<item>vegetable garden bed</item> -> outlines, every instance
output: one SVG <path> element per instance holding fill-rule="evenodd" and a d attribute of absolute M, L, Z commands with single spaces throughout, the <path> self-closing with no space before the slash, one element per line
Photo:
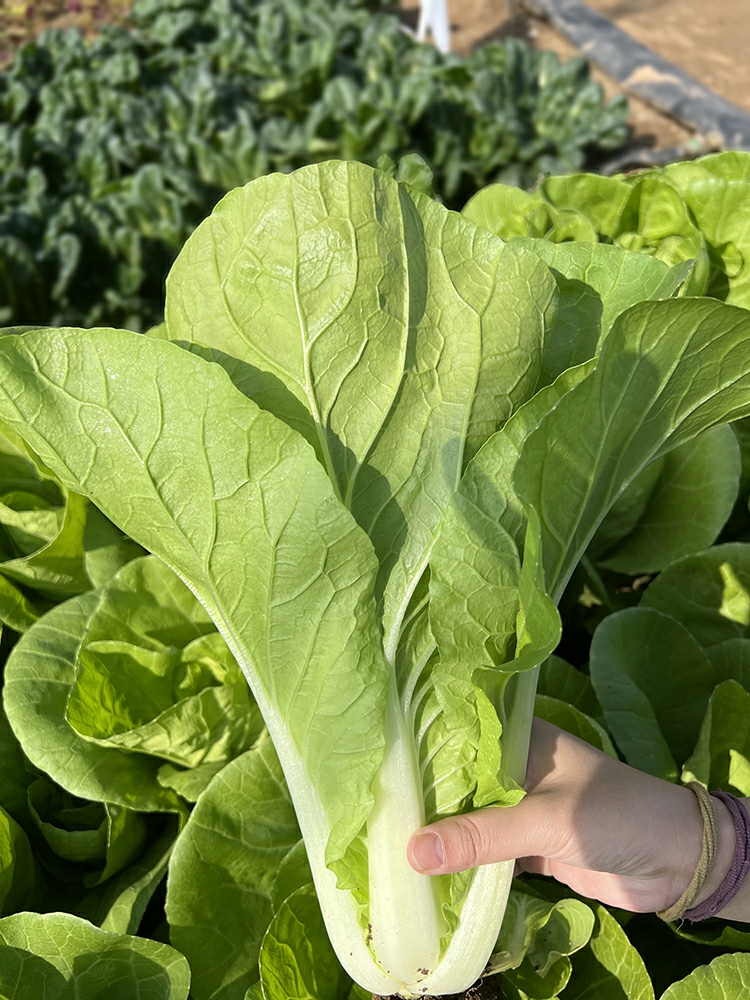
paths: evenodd
<path fill-rule="evenodd" d="M 632 178 L 550 177 L 533 196 L 502 185 L 488 187 L 459 214 L 384 170 L 339 161 L 263 177 L 229 193 L 189 239 L 169 274 L 165 323 L 143 334 L 105 328 L 7 329 L 0 341 L 1 541 L 0 600 L 5 660 L 0 739 L 0 994 L 34 993 L 169 1000 L 368 1000 L 373 995 L 448 995 L 467 990 L 483 972 L 498 976 L 503 998 L 613 996 L 632 1000 L 742 997 L 750 976 L 750 931 L 718 920 L 691 930 L 612 910 L 539 878 L 512 879 L 512 862 L 430 880 L 406 864 L 405 840 L 424 820 L 520 801 L 532 712 L 665 781 L 691 780 L 749 795 L 750 489 L 746 468 L 750 398 L 750 322 L 746 263 L 750 248 L 750 154 L 723 154 Z"/>

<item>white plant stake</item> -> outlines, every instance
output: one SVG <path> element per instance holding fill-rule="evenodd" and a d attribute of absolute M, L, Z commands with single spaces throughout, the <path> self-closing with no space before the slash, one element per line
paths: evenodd
<path fill-rule="evenodd" d="M 431 32 L 435 45 L 440 52 L 447 54 L 450 50 L 450 27 L 448 17 L 447 0 L 420 0 L 420 14 L 417 32 L 417 39 L 421 42 L 425 42 L 428 31 Z"/>

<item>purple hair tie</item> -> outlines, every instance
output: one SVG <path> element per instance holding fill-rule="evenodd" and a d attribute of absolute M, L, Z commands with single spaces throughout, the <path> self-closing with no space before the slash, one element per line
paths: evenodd
<path fill-rule="evenodd" d="M 736 845 L 731 867 L 720 886 L 708 899 L 684 913 L 684 918 L 693 922 L 701 921 L 716 916 L 735 897 L 750 869 L 750 817 L 742 802 L 733 794 L 722 791 L 715 791 L 710 794 L 722 801 L 731 813 L 736 833 Z"/>

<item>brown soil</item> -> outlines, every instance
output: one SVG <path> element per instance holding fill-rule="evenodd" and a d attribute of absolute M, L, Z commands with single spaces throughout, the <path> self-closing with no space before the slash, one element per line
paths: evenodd
<path fill-rule="evenodd" d="M 750 112 L 750 6 L 746 0 L 654 0 L 587 0 L 590 6 L 604 14 L 624 30 L 658 54 L 677 64 L 719 95 Z"/>
<path fill-rule="evenodd" d="M 11 61 L 13 51 L 22 44 L 31 40 L 44 29 L 52 27 L 62 28 L 77 27 L 90 37 L 106 21 L 122 23 L 131 5 L 127 0 L 0 0 L 0 70 Z"/>

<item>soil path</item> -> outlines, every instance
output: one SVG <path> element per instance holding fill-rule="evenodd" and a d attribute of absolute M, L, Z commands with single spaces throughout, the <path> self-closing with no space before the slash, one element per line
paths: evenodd
<path fill-rule="evenodd" d="M 687 71 L 716 93 L 750 112 L 750 5 L 747 0 L 609 0 L 587 0 L 589 6 L 599 11 L 643 44 Z"/>
<path fill-rule="evenodd" d="M 652 0 L 587 0 L 590 6 L 603 14 L 643 44 L 685 70 L 722 97 L 750 112 L 750 2 L 746 0 Z M 452 29 L 452 45 L 458 52 L 467 52 L 491 39 L 512 35 L 523 38 L 541 48 L 551 49 L 566 59 L 577 53 L 574 46 L 544 21 L 523 9 L 522 0 L 448 0 Z M 634 144 L 662 148 L 682 145 L 690 139 L 691 131 L 636 97 L 630 96 L 631 115 L 630 120 Z M 592 77 L 603 86 L 608 97 L 619 91 L 618 85 L 597 67 L 592 67 Z M 402 0 L 405 5 L 415 8 L 419 0 Z"/>

